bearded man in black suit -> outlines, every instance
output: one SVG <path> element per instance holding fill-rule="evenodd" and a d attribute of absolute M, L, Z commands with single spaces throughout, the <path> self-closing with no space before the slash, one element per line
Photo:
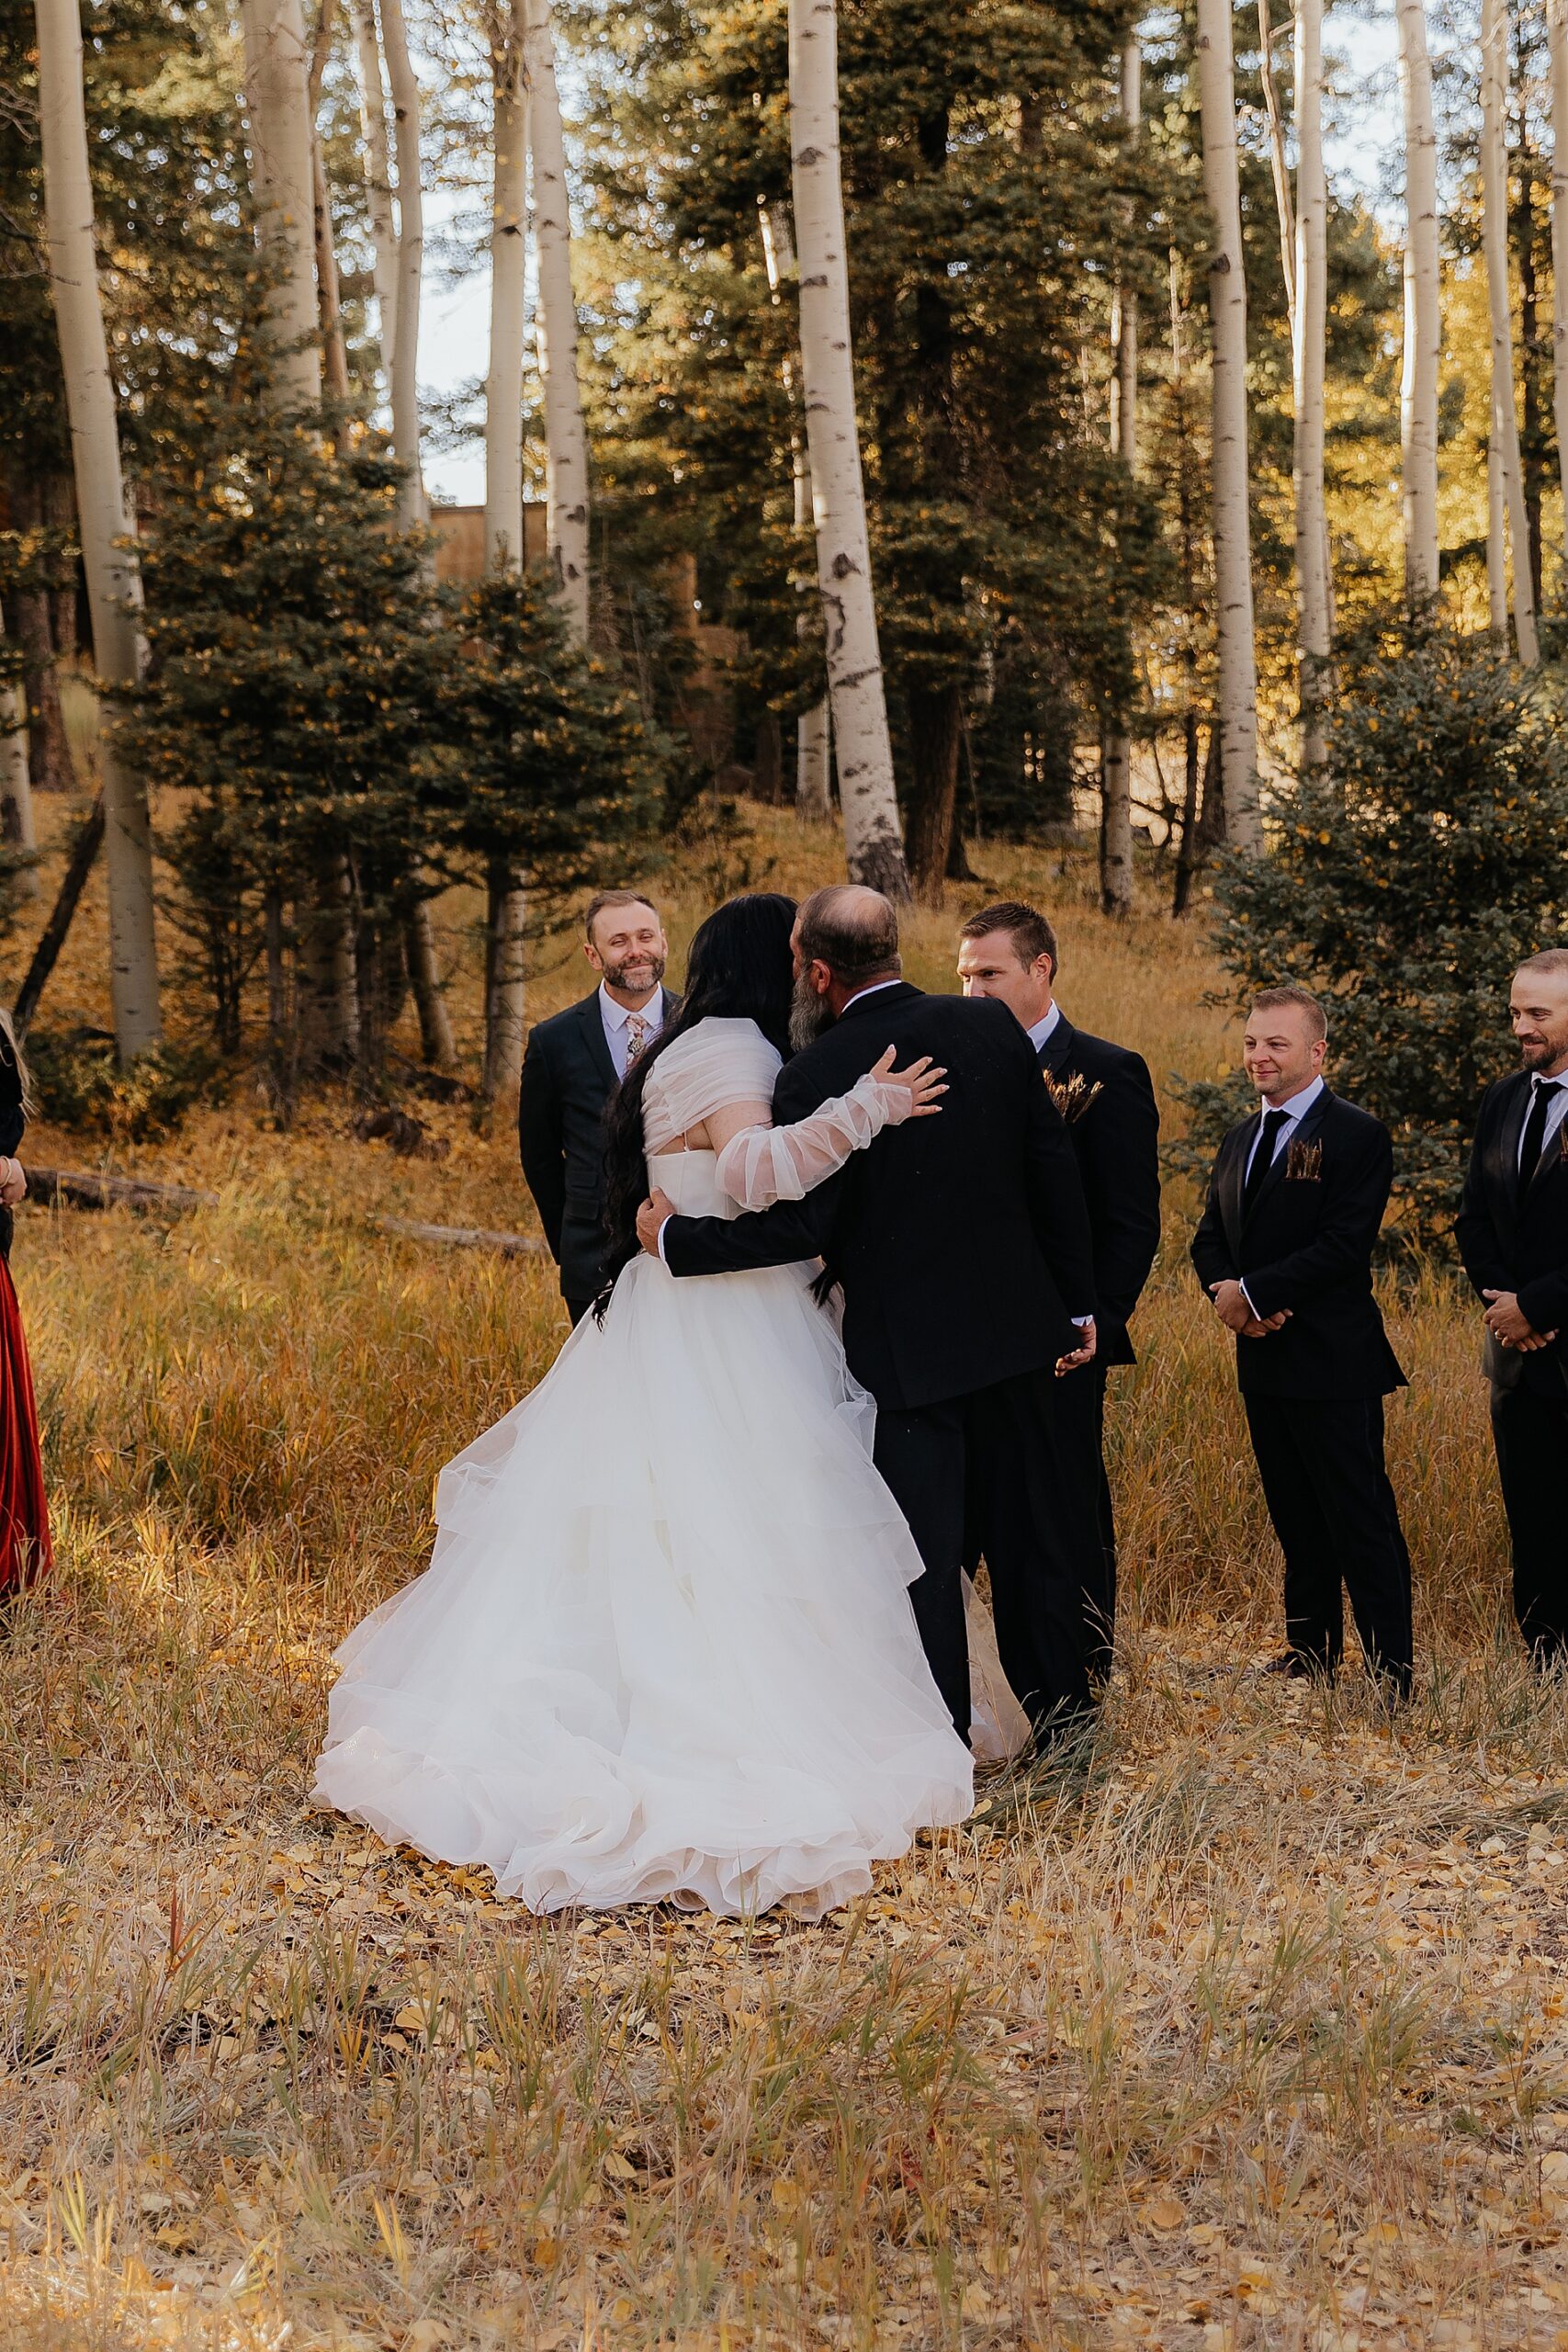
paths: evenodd
<path fill-rule="evenodd" d="M 1112 1500 L 1103 1458 L 1104 1406 L 1109 1368 L 1136 1363 L 1128 1326 L 1153 1266 L 1160 1238 L 1159 1120 L 1150 1072 L 1139 1054 L 1077 1028 L 1055 997 L 1060 961 L 1056 933 L 1045 916 L 1021 901 L 1003 901 L 987 907 L 962 926 L 956 967 L 965 997 L 995 999 L 1006 1005 L 1028 1035 L 1045 1083 L 1065 1120 L 1082 1181 L 1090 1226 L 1099 1343 L 1089 1372 L 1100 1464 L 1099 1503 L 1105 1578 L 1100 1609 L 1102 1640 L 1097 1663 L 1102 1672 L 1110 1668 L 1116 1589 L 1116 1542 Z"/>
<path fill-rule="evenodd" d="M 680 1001 L 661 986 L 669 950 L 660 916 L 649 899 L 630 889 L 600 892 L 586 909 L 583 953 L 602 979 L 591 995 L 531 1030 L 522 1072 L 519 1102 L 520 1158 L 550 1249 L 559 1267 L 561 1292 L 574 1327 L 584 1316 L 604 1282 L 604 1114 L 610 1098 L 626 1071 L 655 1038 Z"/>
<path fill-rule="evenodd" d="M 1539 1665 L 1551 1665 L 1568 1652 L 1568 1519 L 1562 1504 L 1563 1464 L 1568 1458 L 1568 949 L 1554 948 L 1529 958 L 1515 974 L 1509 1012 L 1524 1067 L 1490 1086 L 1483 1099 L 1456 1232 L 1467 1274 L 1485 1305 L 1485 1353 L 1495 1452 L 1512 1544 L 1515 1611 L 1522 1634 Z"/>
<path fill-rule="evenodd" d="M 795 1053 L 778 1076 L 772 1111 L 778 1125 L 802 1118 L 866 1073 L 891 1045 L 901 1061 L 930 1054 L 949 1080 L 941 1114 L 887 1130 L 807 1197 L 732 1219 L 681 1216 L 657 1193 L 637 1218 L 640 1241 L 681 1279 L 821 1258 L 844 1295 L 843 1340 L 850 1368 L 876 1401 L 875 1462 L 905 1515 L 926 1568 L 909 1593 L 932 1672 L 962 1736 L 970 1727 L 970 1687 L 962 1574 L 969 1532 L 977 1532 L 990 1570 L 1000 1662 L 1043 1747 L 1091 1712 L 1091 1617 L 1100 1574 L 1091 1415 L 1085 1372 L 1096 1347 L 1089 1219 L 1068 1137 L 1025 1039 L 1005 1007 L 923 993 L 902 981 L 896 912 L 881 893 L 847 885 L 817 892 L 799 908 L 794 933 Z"/>
<path fill-rule="evenodd" d="M 1260 992 L 1247 1019 L 1243 1066 L 1259 1095 L 1259 1110 L 1232 1129 L 1221 1145 L 1190 1257 L 1221 1320 L 1235 1337 L 1238 1379 L 1269 1512 L 1284 1555 L 1287 1649 L 1273 1669 L 1295 1675 L 1333 1673 L 1343 1647 L 1341 1585 L 1348 1589 L 1366 1657 L 1390 1698 L 1408 1693 L 1413 1668 L 1410 1560 L 1384 1461 L 1384 1396 L 1404 1384 L 1373 1295 L 1371 1260 L 1393 1182 L 1393 1143 L 1382 1122 L 1331 1093 L 1322 1077 L 1328 1032 L 1321 1004 L 1305 989 L 1287 984 Z"/>

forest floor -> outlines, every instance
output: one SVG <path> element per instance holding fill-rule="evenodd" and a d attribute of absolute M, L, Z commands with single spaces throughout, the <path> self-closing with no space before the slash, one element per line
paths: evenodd
<path fill-rule="evenodd" d="M 61 1560 L 55 1579 L 10 1616 L 0 1664 L 0 2346 L 37 2352 L 139 2346 L 913 2347 L 1568 2346 L 1568 1739 L 1561 1689 L 1526 1675 L 1506 1620 L 1505 1555 L 1470 1309 L 1440 1267 L 1386 1295 L 1412 1389 L 1393 1409 L 1391 1453 L 1416 1559 L 1420 1680 L 1415 1704 L 1390 1724 L 1356 1671 L 1327 1694 L 1258 1676 L 1278 1638 L 1277 1559 L 1258 1507 L 1226 1354 L 1184 1266 L 1191 1186 L 1170 1186 L 1166 1246 L 1111 1416 L 1124 1558 L 1121 1661 L 1091 1768 L 1006 1832 L 944 1832 L 879 1874 L 875 1894 L 817 1928 L 647 1913 L 533 1921 L 479 1873 L 434 1867 L 306 1804 L 334 1645 L 350 1623 L 421 1566 L 438 1465 L 542 1374 L 565 1328 L 547 1264 L 390 1240 L 377 1216 L 531 1230 L 506 1122 L 479 1136 L 464 1105 L 411 1102 L 432 1132 L 431 1157 L 355 1141 L 346 1096 L 321 1098 L 280 1135 L 247 1079 L 157 1145 L 108 1144 L 38 1125 L 26 1147 L 35 1164 L 126 1168 L 210 1187 L 218 1204 L 177 1219 L 24 1209 L 14 1257 L 39 1386 Z M 1145 1049 L 1156 1074 L 1217 1075 L 1235 1048 L 1198 928 L 1173 929 L 1152 896 L 1127 931 L 1100 922 L 1080 862 L 985 850 L 987 883 L 911 924 L 911 977 L 947 985 L 956 921 L 995 888 L 1044 895 L 1064 929 L 1063 997 L 1077 1018 Z M 740 880 L 797 888 L 832 872 L 832 843 L 753 811 L 751 840 L 682 882 L 672 928 L 682 942 L 705 898 Z M 94 899 L 39 1016 L 51 1030 L 102 1020 L 103 910 Z M 474 908 L 441 910 L 466 1053 L 476 1040 Z M 536 985 L 534 1016 L 585 986 L 564 946 Z M 0 956 L 8 987 L 28 948 L 28 924 Z"/>

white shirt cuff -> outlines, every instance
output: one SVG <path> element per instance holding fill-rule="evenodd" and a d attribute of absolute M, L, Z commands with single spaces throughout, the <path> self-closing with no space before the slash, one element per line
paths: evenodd
<path fill-rule="evenodd" d="M 1095 1318 L 1091 1316 L 1075 1316 L 1070 1317 L 1076 1328 L 1082 1329 L 1087 1327 L 1093 1323 Z"/>
<path fill-rule="evenodd" d="M 657 1252 L 661 1263 L 667 1264 L 665 1254 L 665 1234 L 671 1218 L 667 1216 L 661 1223 L 657 1237 Z"/>
<path fill-rule="evenodd" d="M 1258 1317 L 1257 1310 L 1247 1289 L 1244 1279 L 1238 1277 L 1238 1285 L 1249 1309 L 1255 1319 L 1262 1319 Z"/>

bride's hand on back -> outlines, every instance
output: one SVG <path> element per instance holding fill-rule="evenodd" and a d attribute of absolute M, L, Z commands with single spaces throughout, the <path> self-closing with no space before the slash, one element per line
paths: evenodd
<path fill-rule="evenodd" d="M 897 1047 L 889 1046 L 869 1074 L 881 1086 L 904 1090 L 910 1098 L 909 1108 L 902 1116 L 933 1115 L 942 1109 L 941 1098 L 947 1091 L 944 1068 L 933 1065 L 931 1056 L 922 1056 L 903 1070 L 894 1069 Z"/>

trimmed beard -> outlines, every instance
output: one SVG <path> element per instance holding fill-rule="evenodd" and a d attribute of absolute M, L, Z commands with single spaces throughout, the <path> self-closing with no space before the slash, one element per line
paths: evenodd
<path fill-rule="evenodd" d="M 652 978 L 647 985 L 650 989 L 658 987 L 663 978 L 667 961 L 665 957 L 638 956 L 626 958 L 619 964 L 603 966 L 602 974 L 603 982 L 612 989 L 621 989 L 625 993 L 635 994 L 638 990 L 629 986 L 625 976 L 629 969 L 645 965 L 651 967 Z"/>
<path fill-rule="evenodd" d="M 812 987 L 808 975 L 803 974 L 795 980 L 792 994 L 788 1035 L 792 1051 L 803 1051 L 832 1025 L 835 1018 L 828 998 L 818 994 Z"/>

